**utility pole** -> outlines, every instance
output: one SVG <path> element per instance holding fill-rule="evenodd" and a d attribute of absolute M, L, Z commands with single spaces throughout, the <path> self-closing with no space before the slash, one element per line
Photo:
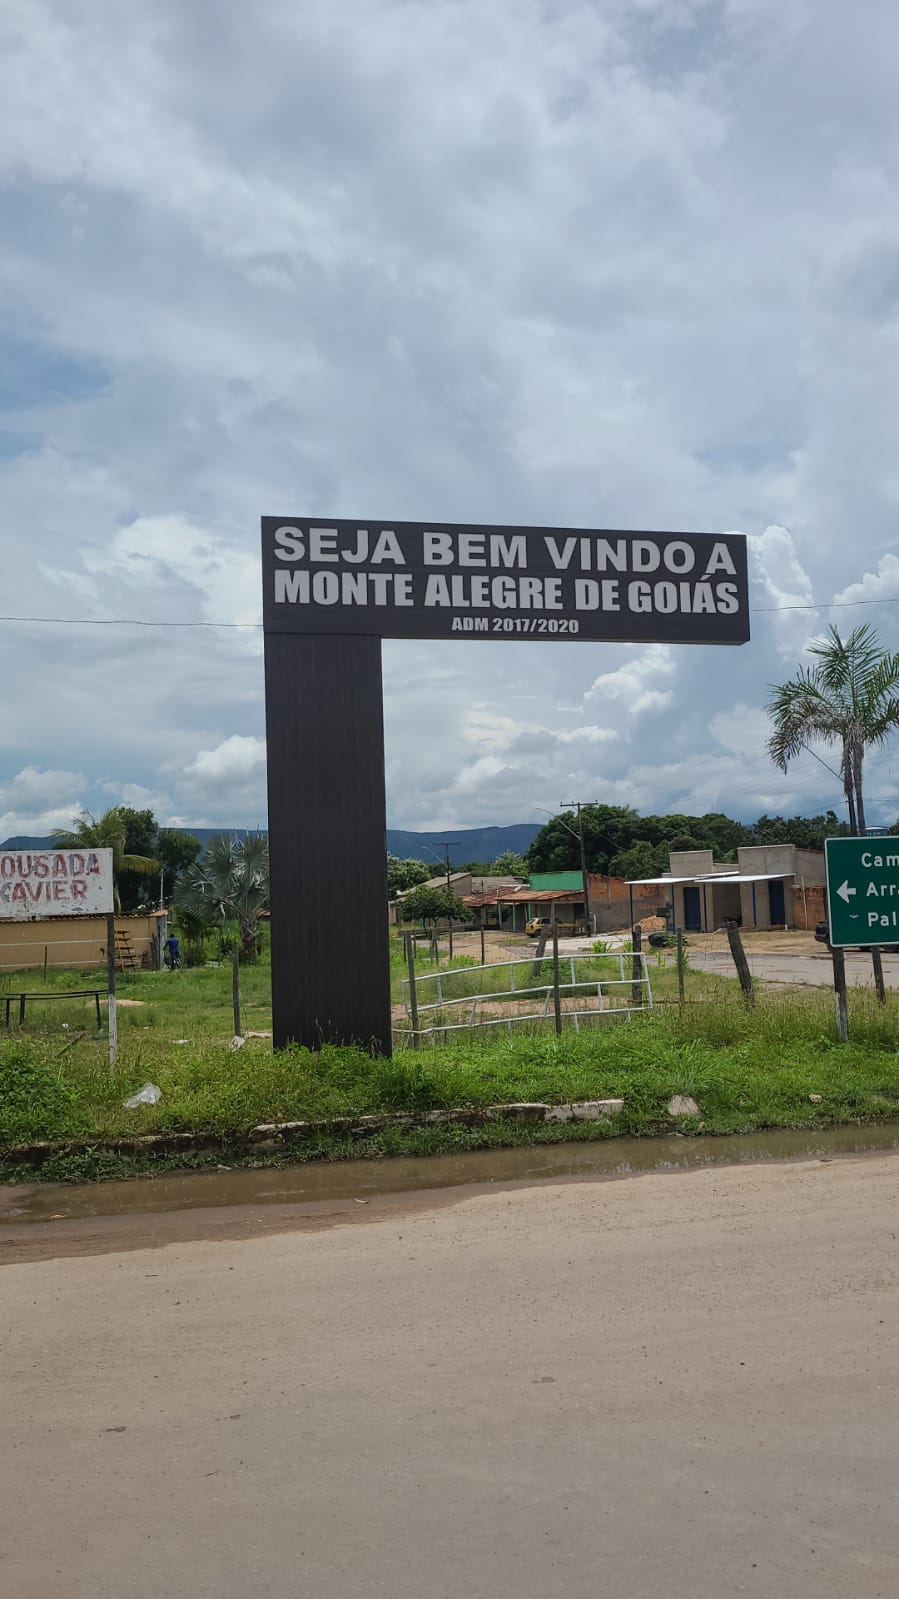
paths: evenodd
<path fill-rule="evenodd" d="M 582 814 L 582 806 L 595 805 L 596 801 L 581 802 L 563 802 L 563 809 L 575 809 L 577 816 L 577 835 L 579 847 L 584 899 L 585 921 L 588 934 L 593 932 L 589 890 L 589 880 L 586 859 Z"/>
<path fill-rule="evenodd" d="M 444 859 L 446 879 L 446 887 L 448 896 L 452 897 L 451 879 L 450 848 L 459 841 L 438 841 L 439 847 L 444 850 Z M 449 925 L 449 959 L 453 959 L 453 937 L 452 916 L 448 917 Z"/>

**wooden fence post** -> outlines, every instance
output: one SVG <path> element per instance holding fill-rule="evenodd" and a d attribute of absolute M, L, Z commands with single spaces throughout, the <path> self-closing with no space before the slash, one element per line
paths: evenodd
<path fill-rule="evenodd" d="M 676 929 L 676 954 L 678 985 L 679 1004 L 683 1005 L 685 1001 L 685 967 L 684 934 L 682 929 Z"/>
<path fill-rule="evenodd" d="M 414 937 L 410 931 L 405 934 L 407 967 L 408 973 L 410 1010 L 412 1025 L 412 1046 L 417 1049 L 420 1043 L 418 1023 L 419 1023 L 416 986 Z"/>
<path fill-rule="evenodd" d="M 735 964 L 744 998 L 748 1004 L 754 1004 L 753 984 L 748 962 L 742 942 L 739 927 L 736 921 L 728 919 L 725 923 L 729 945 Z"/>
<path fill-rule="evenodd" d="M 241 1036 L 240 988 L 239 983 L 239 959 L 240 949 L 239 940 L 236 936 L 232 948 L 232 995 L 234 1030 L 235 1036 Z"/>
<path fill-rule="evenodd" d="M 115 947 L 115 915 L 110 913 L 106 918 L 107 970 L 108 1023 L 109 1061 L 110 1073 L 115 1068 L 117 1054 L 117 1029 Z"/>
<path fill-rule="evenodd" d="M 535 960 L 532 969 L 532 977 L 537 979 L 545 954 L 546 946 L 550 933 L 550 926 L 543 922 L 538 938 Z M 555 917 L 553 913 L 552 926 L 555 929 Z"/>
<path fill-rule="evenodd" d="M 553 915 L 552 926 L 552 953 L 553 975 L 553 994 L 555 1031 L 558 1036 L 562 1031 L 562 1021 L 559 968 L 558 927 Z"/>
<path fill-rule="evenodd" d="M 632 928 L 632 964 L 631 977 L 632 981 L 631 996 L 631 1003 L 635 1008 L 643 1003 L 642 966 L 642 928 L 635 924 Z"/>
<path fill-rule="evenodd" d="M 832 956 L 837 1028 L 838 1039 L 842 1042 L 847 1042 L 849 1038 L 848 1009 L 844 952 L 842 947 L 832 947 L 831 952 Z"/>

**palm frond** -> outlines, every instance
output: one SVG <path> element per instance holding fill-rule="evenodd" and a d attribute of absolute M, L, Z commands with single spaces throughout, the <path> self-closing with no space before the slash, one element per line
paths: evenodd
<path fill-rule="evenodd" d="M 146 876 L 156 876 L 160 870 L 160 864 L 155 858 L 123 853 L 118 863 L 118 869 Z"/>
<path fill-rule="evenodd" d="M 767 747 L 771 760 L 786 772 L 789 761 L 817 740 L 841 746 L 841 777 L 852 815 L 863 815 L 862 774 L 866 747 L 884 744 L 899 725 L 899 653 L 882 650 L 876 631 L 868 624 L 861 624 L 844 639 L 832 624 L 826 637 L 808 646 L 814 665 L 800 669 L 795 678 L 772 689 L 772 697 L 767 707 L 772 726 Z"/>
<path fill-rule="evenodd" d="M 831 744 L 838 741 L 841 735 L 842 717 L 823 693 L 810 672 L 801 668 L 796 678 L 773 689 L 773 696 L 767 708 L 773 726 L 767 745 L 771 760 L 785 772 L 790 761 L 817 739 Z"/>
<path fill-rule="evenodd" d="M 257 934 L 259 913 L 267 907 L 269 894 L 269 866 L 267 837 L 238 840 L 219 835 L 212 839 L 200 859 L 184 872 L 176 891 L 176 904 L 184 911 L 198 918 L 205 917 L 207 925 L 237 921 L 243 943 L 252 943 Z"/>

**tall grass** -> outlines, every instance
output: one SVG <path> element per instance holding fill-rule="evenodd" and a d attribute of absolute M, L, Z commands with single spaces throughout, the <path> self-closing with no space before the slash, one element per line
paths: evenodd
<path fill-rule="evenodd" d="M 119 1063 L 110 1075 L 105 1035 L 98 1038 L 90 1002 L 54 1002 L 27 1012 L 25 1029 L 0 1038 L 0 1143 L 75 1136 L 103 1138 L 125 1133 L 192 1129 L 237 1136 L 262 1120 L 324 1120 L 343 1115 L 500 1104 L 523 1100 L 556 1102 L 614 1096 L 626 1100 L 619 1131 L 648 1131 L 665 1124 L 671 1094 L 692 1094 L 707 1130 L 724 1131 L 888 1116 L 899 1102 L 899 994 L 880 1007 L 872 994 L 858 989 L 850 995 L 851 1043 L 837 1044 L 831 997 L 826 990 L 760 991 L 754 1008 L 744 1006 L 734 981 L 690 976 L 687 1005 L 664 1004 L 627 1022 L 603 1022 L 556 1037 L 550 1024 L 449 1034 L 447 1041 L 398 1050 L 393 1061 L 373 1058 L 362 1049 L 329 1047 L 316 1054 L 298 1048 L 274 1054 L 268 1038 L 250 1039 L 242 1050 L 231 1053 L 230 971 L 210 968 L 187 972 L 139 973 L 120 982 L 120 996 L 139 1002 L 119 1009 Z M 241 970 L 245 1027 L 263 1032 L 270 1027 L 269 970 L 262 964 Z M 150 1078 L 163 1090 L 158 1105 L 126 1113 L 121 1101 Z M 461 963 L 443 976 L 460 985 L 487 976 Z M 79 972 L 68 976 L 74 987 L 94 986 Z M 64 987 L 63 974 L 53 974 L 52 991 Z M 36 974 L 23 987 L 40 986 Z M 590 963 L 602 971 L 604 956 Z"/>

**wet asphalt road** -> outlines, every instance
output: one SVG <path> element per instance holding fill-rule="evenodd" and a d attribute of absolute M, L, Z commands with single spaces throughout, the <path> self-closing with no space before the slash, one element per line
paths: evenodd
<path fill-rule="evenodd" d="M 793 984 L 832 986 L 832 964 L 830 954 L 823 948 L 821 954 L 805 955 L 747 953 L 751 974 L 760 980 Z M 693 968 L 731 977 L 736 975 L 733 960 L 728 951 L 690 951 L 688 960 Z M 845 958 L 847 986 L 873 986 L 871 957 L 848 952 Z M 899 988 L 899 954 L 882 956 L 885 986 L 894 989 Z"/>

